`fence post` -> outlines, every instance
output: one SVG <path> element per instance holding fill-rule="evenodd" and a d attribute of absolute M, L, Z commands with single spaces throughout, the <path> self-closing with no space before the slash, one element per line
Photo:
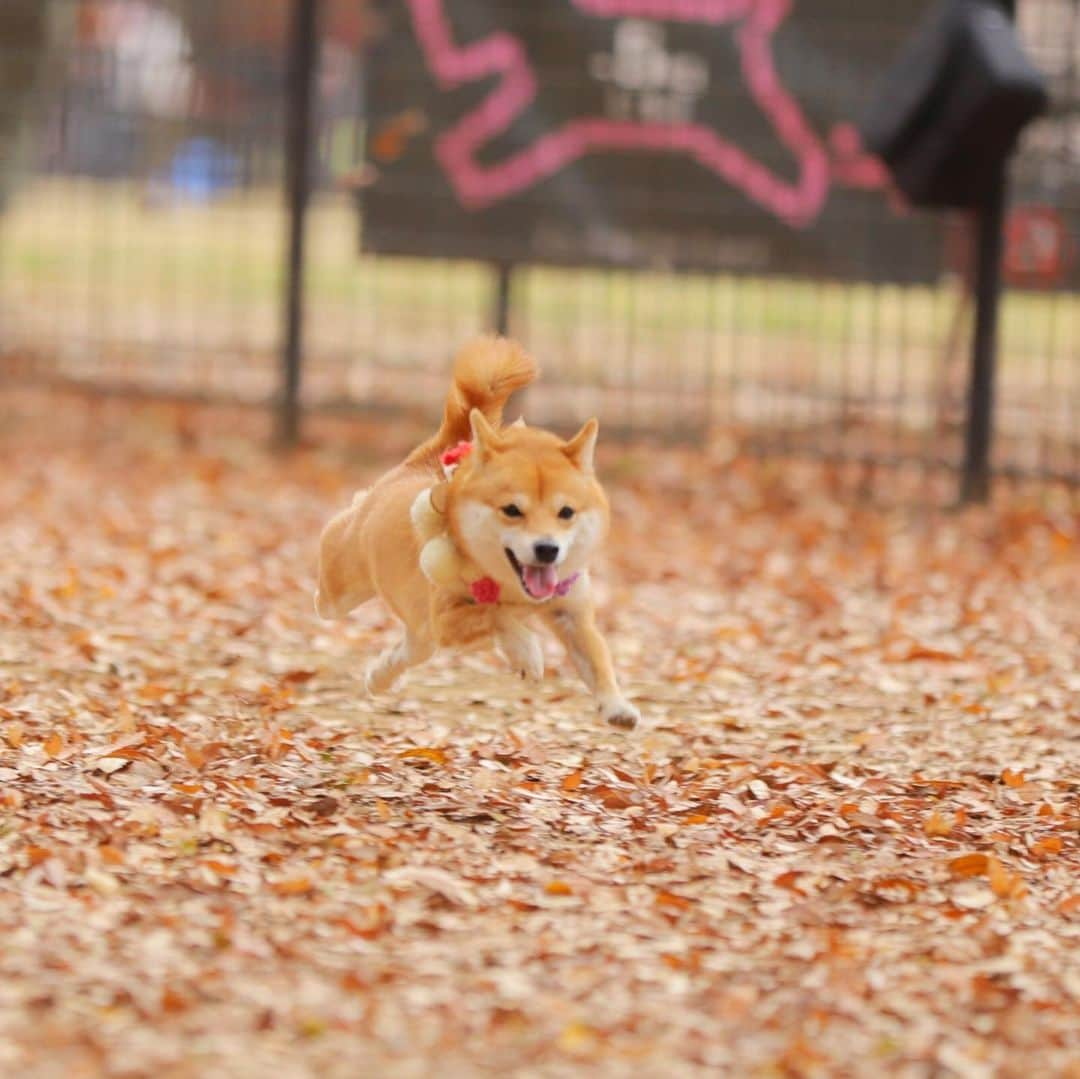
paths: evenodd
<path fill-rule="evenodd" d="M 984 202 L 977 212 L 976 260 L 974 284 L 975 320 L 968 392 L 964 458 L 959 500 L 964 503 L 987 501 L 990 493 L 996 363 L 997 359 L 999 310 L 1002 287 L 1003 234 L 1007 199 L 1007 162 L 1002 162 L 997 168 Z M 1000 0 L 1009 18 L 1015 18 L 1017 0 Z"/>
<path fill-rule="evenodd" d="M 312 184 L 314 123 L 313 110 L 317 60 L 319 0 L 294 0 L 288 45 L 287 118 L 285 137 L 285 172 L 288 231 L 284 296 L 281 386 L 279 402 L 277 441 L 284 447 L 294 446 L 298 440 L 300 420 L 300 387 L 303 350 L 305 253 L 306 216 Z"/>
<path fill-rule="evenodd" d="M 513 275 L 513 263 L 500 261 L 494 265 L 495 275 L 495 296 L 492 314 L 493 328 L 497 334 L 506 336 L 510 330 L 511 298 Z"/>

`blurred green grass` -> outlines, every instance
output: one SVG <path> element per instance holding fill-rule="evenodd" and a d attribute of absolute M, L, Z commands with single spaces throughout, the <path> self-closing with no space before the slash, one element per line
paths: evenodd
<path fill-rule="evenodd" d="M 278 328 L 285 226 L 281 197 L 271 190 L 230 196 L 208 205 L 154 204 L 145 188 L 124 183 L 44 179 L 19 193 L 2 223 L 0 264 L 9 305 L 40 313 L 45 322 L 85 305 L 90 320 L 106 321 L 121 335 L 128 320 L 139 318 L 147 341 L 151 323 L 160 337 L 180 345 L 189 325 L 222 324 L 236 341 L 248 336 L 258 345 Z M 532 331 L 560 337 L 580 332 L 617 335 L 624 330 L 662 350 L 670 342 L 751 339 L 758 349 L 816 346 L 826 358 L 868 351 L 938 351 L 948 334 L 957 296 L 951 287 L 903 287 L 795 280 L 531 267 L 522 269 L 515 294 L 521 316 Z M 401 334 L 428 328 L 468 333 L 486 323 L 492 300 L 492 274 L 483 263 L 360 256 L 358 214 L 346 196 L 324 196 L 315 203 L 310 220 L 308 296 L 313 346 L 347 350 L 380 333 Z M 1073 295 L 1010 294 L 1002 330 L 1002 350 L 1006 365 L 1075 347 L 1080 334 L 1080 300 Z"/>

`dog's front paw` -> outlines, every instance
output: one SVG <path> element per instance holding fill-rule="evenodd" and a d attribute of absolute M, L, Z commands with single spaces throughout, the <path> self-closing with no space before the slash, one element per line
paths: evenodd
<path fill-rule="evenodd" d="M 501 632 L 498 637 L 498 645 L 513 670 L 526 680 L 536 682 L 542 681 L 544 674 L 544 661 L 542 648 L 536 634 L 519 628 L 516 632 Z"/>
<path fill-rule="evenodd" d="M 368 694 L 374 696 L 388 691 L 396 681 L 398 673 L 393 664 L 382 658 L 379 658 L 372 662 L 367 669 L 365 676 L 365 687 Z"/>
<path fill-rule="evenodd" d="M 605 722 L 612 726 L 627 730 L 635 728 L 641 718 L 639 711 L 634 705 L 621 698 L 612 698 L 600 702 L 600 712 Z"/>

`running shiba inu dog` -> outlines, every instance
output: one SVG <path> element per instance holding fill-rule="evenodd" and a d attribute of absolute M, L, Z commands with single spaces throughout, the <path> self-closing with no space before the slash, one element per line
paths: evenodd
<path fill-rule="evenodd" d="M 532 624 L 545 622 L 564 645 L 608 724 L 634 727 L 640 714 L 620 693 L 607 644 L 597 629 L 587 565 L 608 531 L 609 506 L 592 467 L 599 423 L 591 418 L 570 441 L 520 423 L 501 427 L 503 407 L 512 393 L 532 382 L 537 372 L 533 361 L 515 342 L 487 336 L 468 345 L 457 357 L 440 430 L 330 521 L 322 533 L 316 609 L 323 618 L 339 618 L 369 599 L 379 596 L 404 625 L 403 639 L 373 660 L 366 677 L 369 693 L 387 691 L 405 670 L 428 659 L 440 647 L 466 647 L 492 640 L 521 675 L 538 680 L 543 674 L 542 651 Z M 421 541 L 414 526 L 414 504 L 430 489 L 463 569 L 457 580 L 432 584 L 421 565 Z M 450 456 L 461 460 L 447 480 L 442 468 Z"/>

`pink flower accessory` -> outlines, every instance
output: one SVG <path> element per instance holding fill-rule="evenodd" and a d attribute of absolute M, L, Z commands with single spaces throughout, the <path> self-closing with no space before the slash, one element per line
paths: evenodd
<path fill-rule="evenodd" d="M 560 597 L 565 597 L 570 591 L 581 575 L 579 571 L 572 575 L 556 585 L 555 594 Z"/>
<path fill-rule="evenodd" d="M 501 592 L 500 584 L 490 577 L 484 577 L 473 582 L 470 586 L 470 593 L 477 604 L 484 605 L 496 604 L 499 600 Z"/>
<path fill-rule="evenodd" d="M 461 441 L 455 446 L 444 451 L 440 457 L 440 462 L 445 474 L 448 478 L 458 466 L 472 451 L 473 447 L 470 441 Z"/>

